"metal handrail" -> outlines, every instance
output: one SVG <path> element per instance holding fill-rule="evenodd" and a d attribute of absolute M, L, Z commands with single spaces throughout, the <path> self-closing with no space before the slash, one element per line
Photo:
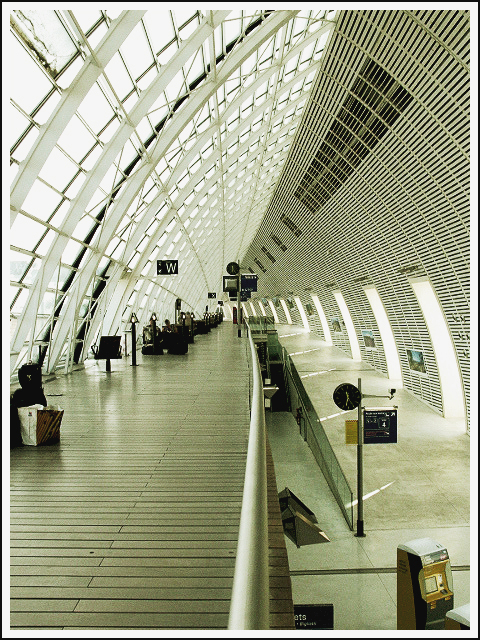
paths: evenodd
<path fill-rule="evenodd" d="M 284 364 L 288 364 L 288 367 L 284 367 L 287 373 L 287 387 L 291 382 L 304 411 L 305 425 L 304 431 L 302 435 L 309 446 L 341 510 L 350 529 L 353 530 L 354 526 L 353 519 L 353 493 L 346 477 L 340 465 L 326 433 L 311 403 L 291 357 L 287 353 L 286 349 L 282 346 L 282 357 Z M 327 452 L 329 455 L 330 459 L 334 461 L 338 473 L 338 477 L 342 479 L 349 495 L 350 512 L 348 512 L 337 483 L 335 476 L 331 471 L 327 462 Z M 324 441 L 328 446 L 329 450 L 328 452 L 323 449 L 317 437 L 309 413 L 313 413 L 315 417 L 315 426 L 321 432 L 324 437 Z M 312 447 L 312 439 L 317 444 L 320 461 L 317 456 L 314 447 Z M 310 408 L 307 407 L 302 396 L 302 390 L 307 399 L 310 403 Z M 307 436 L 309 435 L 308 426 L 310 426 L 311 439 Z M 293 373 L 294 371 L 298 380 L 298 386 Z"/>
<path fill-rule="evenodd" d="M 252 359 L 253 387 L 249 438 L 237 552 L 228 625 L 228 629 L 269 629 L 268 515 L 267 505 L 266 429 L 264 403 L 263 384 L 258 358 L 250 330 L 248 331 Z"/>

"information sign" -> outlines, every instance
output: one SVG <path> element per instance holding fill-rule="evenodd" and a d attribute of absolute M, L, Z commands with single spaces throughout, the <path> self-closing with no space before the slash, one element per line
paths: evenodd
<path fill-rule="evenodd" d="M 256 292 L 257 288 L 258 274 L 241 274 L 241 290 L 244 291 Z"/>
<path fill-rule="evenodd" d="M 157 275 L 174 275 L 178 274 L 178 260 L 157 260 Z"/>
<path fill-rule="evenodd" d="M 294 604 L 294 609 L 295 629 L 317 629 L 334 630 L 334 604 L 310 604 L 298 605 Z"/>
<path fill-rule="evenodd" d="M 216 292 L 208 292 L 208 298 L 215 299 L 216 297 Z"/>
<path fill-rule="evenodd" d="M 379 443 L 397 443 L 397 409 L 393 408 L 369 408 L 364 410 L 364 444 Z"/>

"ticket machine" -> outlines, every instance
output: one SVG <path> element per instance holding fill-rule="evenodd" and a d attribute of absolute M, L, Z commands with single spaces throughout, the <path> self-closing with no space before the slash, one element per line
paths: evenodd
<path fill-rule="evenodd" d="M 397 551 L 397 629 L 407 630 L 424 630 L 445 629 L 445 614 L 453 608 L 453 584 L 451 568 L 447 550 L 443 545 L 428 538 L 421 538 L 398 546 Z"/>

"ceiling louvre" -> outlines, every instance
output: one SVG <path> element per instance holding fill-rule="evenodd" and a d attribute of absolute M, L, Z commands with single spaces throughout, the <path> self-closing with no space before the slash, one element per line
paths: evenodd
<path fill-rule="evenodd" d="M 294 194 L 313 214 L 330 199 L 374 148 L 412 100 L 412 96 L 390 75 L 370 58 L 365 62 L 359 75 L 313 160 Z"/>

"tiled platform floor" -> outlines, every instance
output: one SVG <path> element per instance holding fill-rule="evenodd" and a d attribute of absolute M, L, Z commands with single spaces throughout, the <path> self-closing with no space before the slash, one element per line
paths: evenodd
<path fill-rule="evenodd" d="M 428 537 L 446 545 L 452 563 L 456 607 L 476 600 L 477 584 L 470 585 L 470 572 L 466 569 L 470 564 L 470 475 L 469 471 L 470 437 L 466 435 L 464 421 L 446 420 L 406 391 L 398 390 L 391 404 L 388 400 L 364 399 L 365 407 L 398 405 L 399 424 L 397 444 L 364 446 L 364 495 L 374 494 L 364 501 L 365 538 L 357 538 L 349 529 L 291 413 L 266 413 L 279 491 L 288 486 L 316 515 L 320 525 L 330 538 L 330 543 L 304 546 L 299 549 L 287 538 L 287 545 L 295 604 L 334 603 L 335 630 L 396 630 L 396 550 L 398 545 L 417 538 Z M 290 352 L 300 376 L 330 368 L 334 371 L 302 379 L 319 417 L 324 418 L 339 412 L 332 398 L 333 389 L 342 382 L 356 383 L 360 376 L 364 393 L 384 395 L 392 385 L 386 378 L 362 363 L 355 362 L 340 350 L 299 326 L 277 325 L 280 342 Z M 356 410 L 322 421 L 324 427 L 356 498 L 356 447 L 345 443 L 345 419 L 356 419 Z M 478 539 L 475 535 L 474 543 L 475 561 Z M 387 574 L 375 569 L 391 569 Z M 476 524 L 476 499 L 474 519 Z"/>

